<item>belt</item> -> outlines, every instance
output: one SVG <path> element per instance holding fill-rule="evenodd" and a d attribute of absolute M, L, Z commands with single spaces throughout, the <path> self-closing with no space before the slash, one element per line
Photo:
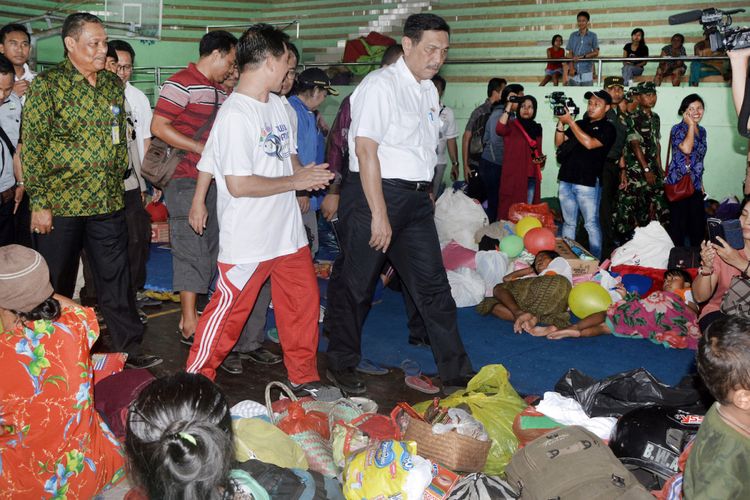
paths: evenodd
<path fill-rule="evenodd" d="M 2 192 L 0 192 L 0 201 L 3 205 L 9 201 L 14 199 L 15 195 L 15 187 L 12 187 Z"/>
<path fill-rule="evenodd" d="M 382 179 L 383 185 L 394 187 L 400 189 L 415 191 L 419 191 L 424 192 L 432 189 L 432 181 L 410 181 L 399 179 L 389 179 Z"/>

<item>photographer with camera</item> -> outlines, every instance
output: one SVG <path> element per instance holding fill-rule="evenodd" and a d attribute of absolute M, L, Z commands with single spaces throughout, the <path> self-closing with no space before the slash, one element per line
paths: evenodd
<path fill-rule="evenodd" d="M 602 236 L 599 221 L 599 207 L 601 175 L 607 155 L 615 141 L 616 129 L 605 117 L 612 103 L 612 97 L 604 90 L 586 92 L 585 97 L 588 101 L 587 111 L 583 119 L 575 121 L 571 114 L 569 105 L 563 106 L 554 103 L 553 111 L 558 121 L 555 132 L 555 144 L 557 148 L 557 158 L 561 165 L 558 176 L 560 204 L 564 219 L 563 236 L 574 239 L 579 209 L 582 214 L 589 239 L 589 249 L 597 258 L 601 257 Z M 567 104 L 573 103 L 568 99 Z"/>
<path fill-rule="evenodd" d="M 498 220 L 507 220 L 510 206 L 515 203 L 539 203 L 540 198 L 541 172 L 547 159 L 542 152 L 542 127 L 534 120 L 537 113 L 537 100 L 532 96 L 516 96 L 509 99 L 496 125 L 496 133 L 504 139 L 504 167 L 501 172 L 499 195 Z"/>

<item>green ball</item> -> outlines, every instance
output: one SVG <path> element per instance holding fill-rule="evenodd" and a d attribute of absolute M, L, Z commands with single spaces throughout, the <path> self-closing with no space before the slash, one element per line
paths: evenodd
<path fill-rule="evenodd" d="M 516 235 L 510 235 L 503 238 L 500 243 L 500 250 L 506 254 L 511 258 L 517 257 L 523 250 L 524 246 L 523 239 Z"/>

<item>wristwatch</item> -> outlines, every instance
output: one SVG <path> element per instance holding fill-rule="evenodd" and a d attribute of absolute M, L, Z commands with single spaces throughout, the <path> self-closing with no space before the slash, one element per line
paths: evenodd
<path fill-rule="evenodd" d="M 452 165 L 454 166 L 458 166 L 459 164 L 459 162 L 457 161 L 452 161 Z"/>
<path fill-rule="evenodd" d="M 650 168 L 646 167 L 643 169 L 645 173 L 649 173 L 650 172 Z"/>

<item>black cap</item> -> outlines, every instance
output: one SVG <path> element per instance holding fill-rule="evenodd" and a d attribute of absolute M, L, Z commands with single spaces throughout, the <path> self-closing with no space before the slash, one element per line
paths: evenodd
<path fill-rule="evenodd" d="M 309 68 L 300 73 L 297 78 L 299 83 L 304 85 L 324 88 L 330 95 L 338 95 L 339 92 L 331 86 L 331 81 L 325 72 L 319 68 L 315 67 L 313 68 Z"/>
<path fill-rule="evenodd" d="M 603 85 L 603 88 L 606 89 L 616 86 L 625 87 L 623 78 L 619 76 L 610 76 L 605 78 Z"/>
<path fill-rule="evenodd" d="M 594 91 L 589 91 L 584 94 L 584 99 L 591 99 L 592 97 L 596 97 L 604 100 L 606 104 L 611 105 L 612 103 L 612 99 L 610 95 L 605 90 L 602 89 Z"/>

